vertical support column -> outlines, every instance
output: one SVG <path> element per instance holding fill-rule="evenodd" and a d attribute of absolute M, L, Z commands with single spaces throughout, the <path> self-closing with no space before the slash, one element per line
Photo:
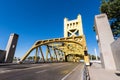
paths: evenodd
<path fill-rule="evenodd" d="M 61 61 L 61 50 L 60 50 L 55 53 L 57 53 L 57 57 L 58 61 Z"/>
<path fill-rule="evenodd" d="M 87 51 L 85 49 L 84 54 L 84 61 L 86 65 L 90 65 L 89 57 Z"/>
<path fill-rule="evenodd" d="M 67 57 L 67 55 L 65 55 L 65 62 L 68 62 Z"/>
<path fill-rule="evenodd" d="M 35 59 L 35 63 L 39 62 L 38 61 L 38 48 L 36 48 Z"/>
<path fill-rule="evenodd" d="M 78 14 L 77 19 L 78 23 L 77 28 L 79 32 L 79 35 L 84 35 L 82 23 L 82 19 L 80 14 Z"/>
<path fill-rule="evenodd" d="M 114 41 L 114 40 L 111 29 L 110 30 L 110 25 L 108 21 L 107 15 L 105 14 L 99 14 L 101 15 L 96 15 L 95 18 L 95 30 L 97 34 L 98 38 L 98 44 L 100 51 L 101 58 L 102 60 L 102 64 L 104 68 L 105 66 L 105 69 L 114 70 L 116 70 L 115 62 L 113 56 L 110 44 Z"/>
<path fill-rule="evenodd" d="M 64 51 L 65 57 L 65 62 L 68 62 L 66 53 Z"/>
<path fill-rule="evenodd" d="M 115 60 L 116 68 L 117 71 L 120 71 L 120 38 L 119 38 L 111 44 L 111 47 L 114 59 Z"/>
<path fill-rule="evenodd" d="M 0 63 L 4 63 L 5 59 L 6 51 L 4 50 L 0 50 Z"/>
<path fill-rule="evenodd" d="M 58 61 L 56 50 L 54 48 L 55 57 L 56 55 L 56 60 Z"/>
<path fill-rule="evenodd" d="M 6 55 L 5 62 L 8 63 L 12 63 L 15 52 L 17 44 L 18 39 L 18 35 L 13 33 L 13 34 L 10 35 L 6 49 Z"/>
<path fill-rule="evenodd" d="M 48 53 L 50 54 L 50 58 L 52 62 L 53 60 L 53 58 L 51 54 L 49 46 L 47 44 Z"/>
<path fill-rule="evenodd" d="M 67 25 L 68 19 L 66 18 L 64 18 L 64 37 L 67 37 L 68 35 L 67 29 Z"/>
<path fill-rule="evenodd" d="M 65 57 L 63 56 L 65 56 L 64 52 L 61 51 L 62 55 L 63 62 L 64 60 L 65 62 Z"/>
<path fill-rule="evenodd" d="M 49 51 L 48 53 L 48 47 L 46 50 L 46 61 L 48 61 L 48 55 Z"/>
<path fill-rule="evenodd" d="M 45 60 L 42 50 L 40 45 L 39 49 L 41 53 L 44 63 L 45 61 Z"/>

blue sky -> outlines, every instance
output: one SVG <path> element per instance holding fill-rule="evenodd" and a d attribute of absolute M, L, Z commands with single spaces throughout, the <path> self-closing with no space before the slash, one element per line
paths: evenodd
<path fill-rule="evenodd" d="M 34 43 L 35 41 L 40 40 L 55 38 L 63 37 L 63 21 L 66 16 L 69 20 L 76 19 L 78 14 L 81 14 L 82 18 L 83 27 L 85 36 L 86 36 L 87 42 L 88 52 L 94 54 L 94 48 L 97 48 L 98 51 L 98 46 L 95 37 L 95 33 L 93 30 L 94 20 L 94 16 L 101 13 L 100 12 L 99 10 L 100 2 L 102 0 L 0 0 L 0 49 L 4 50 L 6 47 L 9 36 L 11 33 L 15 33 L 19 34 L 19 38 L 18 43 L 16 50 L 15 56 L 20 57 L 22 57 L 27 51 Z"/>

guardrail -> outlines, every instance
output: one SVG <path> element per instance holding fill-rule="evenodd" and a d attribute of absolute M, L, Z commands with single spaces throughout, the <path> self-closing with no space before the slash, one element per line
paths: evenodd
<path fill-rule="evenodd" d="M 84 65 L 81 76 L 81 80 L 90 80 L 89 72 L 87 67 L 88 66 Z"/>

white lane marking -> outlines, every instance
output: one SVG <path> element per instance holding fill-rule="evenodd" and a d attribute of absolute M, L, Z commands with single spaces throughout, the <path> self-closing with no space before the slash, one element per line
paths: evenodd
<path fill-rule="evenodd" d="M 0 71 L 0 74 L 9 72 L 16 71 L 22 71 L 32 69 L 43 67 L 45 67 L 49 65 L 44 65 L 42 66 L 32 67 L 30 68 L 20 69 L 8 70 Z"/>
<path fill-rule="evenodd" d="M 64 66 L 68 66 L 66 65 L 61 65 L 52 69 L 57 69 L 63 67 Z M 70 65 L 70 64 L 69 63 L 69 65 Z"/>
<path fill-rule="evenodd" d="M 4 73 L 12 71 L 13 70 L 7 70 L 3 71 L 0 71 L 0 73 Z"/>
<path fill-rule="evenodd" d="M 33 67 L 29 68 L 21 69 L 22 70 L 26 70 L 38 68 L 43 67 L 49 66 L 48 65 L 44 65 L 42 66 Z"/>
<path fill-rule="evenodd" d="M 35 73 L 39 73 L 43 72 L 48 71 L 48 69 L 44 70 L 43 70 L 35 72 Z M 67 65 L 63 65 L 61 66 L 56 67 L 52 69 L 49 69 L 51 70 L 60 68 Z M 69 63 L 69 65 L 70 65 L 70 64 Z"/>
<path fill-rule="evenodd" d="M 60 68 L 67 65 L 63 65 L 61 66 L 56 67 L 52 69 L 49 70 L 51 70 Z M 35 73 L 39 73 L 43 72 L 48 71 L 47 69 L 45 70 L 43 70 L 35 72 Z M 70 65 L 70 64 L 69 63 L 69 65 Z"/>
<path fill-rule="evenodd" d="M 48 70 L 43 70 L 39 71 L 35 72 L 35 73 L 39 73 L 47 71 Z"/>
<path fill-rule="evenodd" d="M 69 73 L 60 80 L 64 80 L 72 73 L 79 67 L 79 65 L 75 68 Z"/>
<path fill-rule="evenodd" d="M 51 66 L 49 64 L 45 64 L 45 65 L 38 66 L 36 67 L 32 67 L 23 69 L 19 69 L 9 70 L 0 71 L 0 74 L 10 72 L 17 71 L 21 71 L 33 69 L 37 68 Z M 59 63 L 64 65 L 54 68 L 55 69 L 65 66 L 63 63 Z M 51 64 L 54 65 L 58 65 L 56 64 Z"/>

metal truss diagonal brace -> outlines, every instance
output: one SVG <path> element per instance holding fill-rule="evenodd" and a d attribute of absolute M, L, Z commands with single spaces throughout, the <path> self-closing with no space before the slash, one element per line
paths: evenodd
<path fill-rule="evenodd" d="M 56 50 L 54 48 L 55 57 L 56 55 L 56 60 L 58 61 Z"/>
<path fill-rule="evenodd" d="M 44 56 L 40 45 L 39 49 L 41 53 L 43 61 L 45 62 Z"/>

